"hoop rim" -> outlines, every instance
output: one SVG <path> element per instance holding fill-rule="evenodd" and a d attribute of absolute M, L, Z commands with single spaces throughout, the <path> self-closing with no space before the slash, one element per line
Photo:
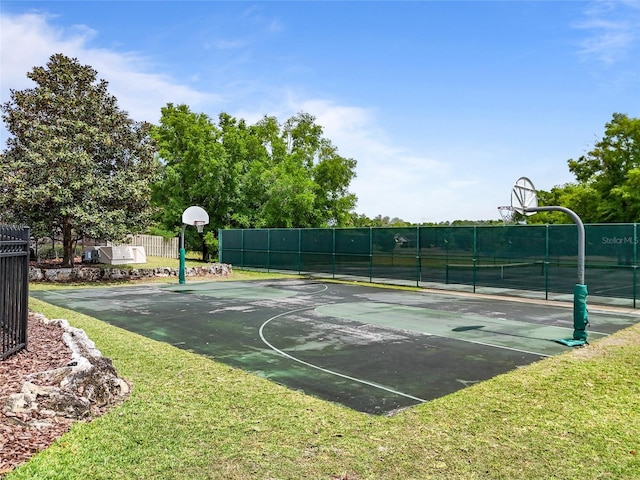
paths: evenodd
<path fill-rule="evenodd" d="M 197 229 L 198 233 L 203 233 L 204 226 L 209 223 L 203 220 L 194 220 L 193 223 L 193 227 L 194 225 Z"/>
<path fill-rule="evenodd" d="M 510 224 L 514 223 L 515 219 L 515 215 L 517 211 L 513 206 L 504 205 L 496 207 L 499 211 L 504 224 Z"/>

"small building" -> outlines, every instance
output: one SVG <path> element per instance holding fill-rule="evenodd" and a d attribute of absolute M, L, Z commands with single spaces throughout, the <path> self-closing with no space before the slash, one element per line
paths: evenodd
<path fill-rule="evenodd" d="M 97 246 L 84 250 L 82 258 L 83 262 L 92 263 L 98 263 L 115 265 L 130 264 L 142 264 L 146 263 L 146 254 L 143 246 Z"/>

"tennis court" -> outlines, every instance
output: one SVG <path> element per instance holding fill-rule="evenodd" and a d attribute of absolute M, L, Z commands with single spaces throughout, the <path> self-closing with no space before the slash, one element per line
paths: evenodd
<path fill-rule="evenodd" d="M 157 340 L 169 343 L 269 379 L 293 389 L 367 413 L 385 414 L 443 396 L 508 371 L 570 350 L 553 340 L 572 337 L 573 328 L 572 309 L 557 303 L 521 301 L 451 293 L 421 292 L 310 280 L 287 279 L 240 282 L 196 282 L 184 284 L 159 284 L 100 288 L 33 291 L 31 295 L 44 301 L 90 315 L 106 322 Z M 589 341 L 595 340 L 637 322 L 639 317 L 631 311 L 592 309 L 590 313 Z"/>

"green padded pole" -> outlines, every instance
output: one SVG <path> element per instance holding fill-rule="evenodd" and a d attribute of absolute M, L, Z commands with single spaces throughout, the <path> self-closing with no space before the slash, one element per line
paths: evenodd
<path fill-rule="evenodd" d="M 587 292 L 587 286 L 582 284 L 576 284 L 574 288 L 574 308 L 573 312 L 574 326 L 573 340 L 586 341 L 588 335 L 586 329 L 588 323 Z"/>
<path fill-rule="evenodd" d="M 185 255 L 184 240 L 184 236 L 185 226 L 183 225 L 181 233 L 181 243 L 179 253 L 179 284 L 185 284 Z"/>
<path fill-rule="evenodd" d="M 179 276 L 179 284 L 185 284 L 185 249 L 181 247 L 180 251 Z"/>

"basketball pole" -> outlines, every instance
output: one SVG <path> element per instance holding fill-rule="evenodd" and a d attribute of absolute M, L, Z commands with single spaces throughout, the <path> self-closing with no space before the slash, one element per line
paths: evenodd
<path fill-rule="evenodd" d="M 185 251 L 184 236 L 186 224 L 183 224 L 181 232 L 181 240 L 179 254 L 179 284 L 186 284 L 185 273 Z"/>
<path fill-rule="evenodd" d="M 542 207 L 529 207 L 524 209 L 525 212 L 529 212 L 536 213 L 542 211 L 559 211 L 565 213 L 576 223 L 578 230 L 578 274 L 577 283 L 574 288 L 574 308 L 573 312 L 574 326 L 573 338 L 556 340 L 558 342 L 568 346 L 582 346 L 586 344 L 588 335 L 586 329 L 588 323 L 587 295 L 588 295 L 587 287 L 585 283 L 585 261 L 586 239 L 584 225 L 580 217 L 574 212 L 568 208 L 556 206 L 544 206 Z"/>
<path fill-rule="evenodd" d="M 191 225 L 196 226 L 199 233 L 202 233 L 205 224 L 209 224 L 209 215 L 202 207 L 196 206 L 189 206 L 182 214 L 182 226 L 180 243 L 179 258 L 180 263 L 179 268 L 179 284 L 183 284 L 186 282 L 185 277 L 185 242 L 184 238 L 186 226 Z"/>

